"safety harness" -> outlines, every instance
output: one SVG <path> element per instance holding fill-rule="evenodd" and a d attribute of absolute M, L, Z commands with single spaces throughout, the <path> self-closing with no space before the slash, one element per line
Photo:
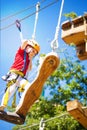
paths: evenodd
<path fill-rule="evenodd" d="M 24 49 L 24 65 L 21 71 L 16 71 L 18 70 L 13 69 L 9 71 L 8 76 L 6 80 L 7 82 L 6 86 L 9 87 L 15 83 L 16 83 L 16 82 L 19 77 L 19 76 L 24 77 L 23 71 L 25 70 L 26 66 L 26 51 Z M 9 80 L 9 78 L 13 72 L 15 74 L 17 75 L 16 78 L 12 79 L 13 80 Z"/>
<path fill-rule="evenodd" d="M 26 89 L 24 88 L 25 86 L 28 82 L 28 81 L 24 76 L 23 71 L 25 70 L 26 66 L 26 52 L 24 49 L 24 65 L 21 71 L 18 71 L 14 69 L 10 70 L 7 74 L 3 80 L 6 81 L 7 81 L 5 92 L 7 91 L 7 88 L 11 86 L 16 83 L 16 82 L 19 77 L 22 77 L 27 80 L 26 81 L 23 85 L 22 84 L 19 88 L 17 85 L 17 89 L 18 93 L 20 99 L 21 97 L 20 93 L 24 91 Z M 16 100 L 15 102 L 16 98 L 16 91 L 13 96 L 12 107 L 16 106 L 15 103 L 16 105 Z M 14 76 L 12 78 L 12 75 L 16 75 Z M 15 100 L 14 101 L 14 99 L 15 99 Z"/>

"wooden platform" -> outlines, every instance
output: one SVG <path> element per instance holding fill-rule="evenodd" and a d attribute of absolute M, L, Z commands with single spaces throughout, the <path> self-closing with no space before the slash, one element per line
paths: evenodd
<path fill-rule="evenodd" d="M 62 24 L 62 30 L 61 37 L 64 41 L 65 43 L 69 44 L 74 43 L 76 47 L 76 51 L 77 55 L 80 60 L 87 60 L 87 14 L 83 16 L 80 16 L 76 18 L 71 21 L 70 20 L 66 21 L 63 23 Z"/>
<path fill-rule="evenodd" d="M 83 15 L 85 16 L 80 16 L 76 18 L 71 21 L 66 21 L 63 23 L 62 24 L 62 32 L 61 36 L 64 41 L 68 44 L 75 43 L 73 44 L 78 45 L 83 42 L 84 42 L 84 39 L 87 39 L 87 15 Z"/>
<path fill-rule="evenodd" d="M 20 116 L 21 115 L 15 114 L 17 113 L 10 112 L 0 111 L 0 120 L 5 120 L 3 121 L 9 122 L 15 124 L 24 124 L 25 120 L 25 118 Z"/>
<path fill-rule="evenodd" d="M 87 128 L 87 109 L 83 109 L 83 108 L 82 104 L 77 101 L 79 100 L 75 100 L 67 102 L 67 111 L 80 123 L 86 128 Z"/>

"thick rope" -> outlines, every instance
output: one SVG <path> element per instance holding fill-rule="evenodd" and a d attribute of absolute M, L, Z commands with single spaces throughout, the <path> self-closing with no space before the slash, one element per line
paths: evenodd
<path fill-rule="evenodd" d="M 51 47 L 54 52 L 59 46 L 58 43 L 59 30 L 60 28 L 61 17 L 64 3 L 64 0 L 62 0 L 60 12 L 58 22 L 56 29 L 55 35 L 53 41 L 51 43 Z"/>
<path fill-rule="evenodd" d="M 40 8 L 40 4 L 39 1 L 36 5 L 36 14 L 34 27 L 34 31 L 32 37 L 32 39 L 35 39 L 36 28 L 38 19 L 38 13 Z"/>

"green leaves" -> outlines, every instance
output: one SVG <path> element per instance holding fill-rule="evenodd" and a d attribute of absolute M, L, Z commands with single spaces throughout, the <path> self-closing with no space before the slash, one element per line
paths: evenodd
<path fill-rule="evenodd" d="M 75 12 L 71 12 L 69 13 L 63 14 L 66 18 L 70 18 L 73 19 L 77 17 L 77 14 Z"/>
<path fill-rule="evenodd" d="M 78 61 L 76 61 L 72 62 L 69 58 L 69 56 L 67 60 L 65 59 L 61 60 L 61 64 L 60 67 L 56 70 L 48 80 L 47 83 L 48 86 L 50 86 L 50 91 L 51 95 L 53 95 L 52 101 L 56 102 L 65 106 L 67 101 L 73 99 L 77 99 L 81 101 L 83 104 L 83 100 L 81 99 L 85 99 L 85 102 L 87 102 L 87 74 L 85 68 L 84 70 L 84 66 L 81 66 Z"/>

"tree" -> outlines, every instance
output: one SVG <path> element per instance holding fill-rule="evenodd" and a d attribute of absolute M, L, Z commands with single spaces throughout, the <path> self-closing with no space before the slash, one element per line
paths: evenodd
<path fill-rule="evenodd" d="M 73 62 L 73 58 L 71 62 L 69 55 L 68 57 L 67 55 L 66 59 L 62 59 L 60 67 L 57 69 L 47 81 L 47 85 L 50 86 L 50 94 L 53 96 L 52 101 L 53 103 L 57 103 L 61 104 L 65 106 L 67 101 L 77 99 L 84 105 L 86 105 L 87 103 L 87 73 L 84 67 L 80 65 L 80 61 L 78 60 L 77 60 Z"/>
<path fill-rule="evenodd" d="M 47 100 L 48 99 L 44 99 L 40 98 L 39 101 L 34 104 L 28 114 L 26 120 L 26 125 L 24 126 L 18 125 L 13 128 L 13 130 L 32 130 L 30 129 L 35 130 L 39 130 L 39 125 L 42 118 L 44 119 L 45 127 L 45 129 L 43 130 L 80 130 L 78 129 L 83 130 L 84 130 L 86 129 L 82 127 L 84 126 L 79 125 L 79 123 L 75 120 L 70 115 L 66 113 L 64 106 L 60 105 L 52 104 L 52 102 Z"/>
<path fill-rule="evenodd" d="M 20 127 L 20 129 L 23 127 L 27 130 L 39 130 L 39 124 L 42 118 L 45 120 L 45 130 L 76 130 L 81 129 L 79 130 L 84 130 L 86 129 L 82 126 L 68 114 L 64 116 L 58 118 L 58 117 L 66 112 L 66 102 L 70 100 L 77 99 L 83 104 L 85 105 L 87 102 L 87 73 L 84 67 L 80 65 L 80 61 L 78 60 L 74 61 L 73 58 L 69 57 L 69 54 L 68 54 L 65 59 L 61 59 L 61 63 L 57 70 L 53 73 L 47 81 L 45 85 L 47 88 L 49 85 L 51 98 L 50 99 L 46 98 L 40 98 L 31 108 L 27 116 L 26 120 L 26 124 L 25 126 L 16 126 L 12 129 L 15 130 L 19 130 Z M 46 121 L 52 118 L 53 118 L 55 117 L 55 119 L 48 121 Z M 31 125 L 32 127 L 32 128 L 30 127 Z"/>

